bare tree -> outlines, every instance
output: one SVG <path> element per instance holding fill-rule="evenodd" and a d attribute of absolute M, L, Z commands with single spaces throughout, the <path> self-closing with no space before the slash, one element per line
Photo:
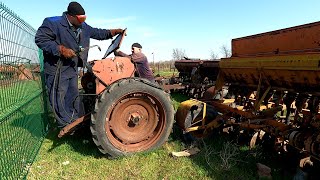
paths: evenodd
<path fill-rule="evenodd" d="M 186 58 L 186 55 L 185 50 L 176 48 L 172 50 L 174 51 L 173 52 L 172 56 L 173 60 L 180 60 L 184 58 L 185 56 Z"/>
<path fill-rule="evenodd" d="M 212 50 L 210 52 L 210 58 L 211 60 L 218 59 L 218 55 Z"/>
<path fill-rule="evenodd" d="M 222 45 L 220 48 L 224 58 L 228 58 L 231 57 L 231 51 L 226 45 Z"/>

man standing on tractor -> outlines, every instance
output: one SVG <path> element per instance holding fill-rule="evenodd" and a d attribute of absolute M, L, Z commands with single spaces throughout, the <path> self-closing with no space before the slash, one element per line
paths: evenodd
<path fill-rule="evenodd" d="M 116 50 L 114 54 L 117 56 L 128 57 L 129 57 L 134 64 L 135 66 L 136 72 L 135 76 L 139 77 L 147 79 L 152 82 L 156 82 L 155 81 L 152 70 L 150 69 L 147 58 L 142 52 L 142 46 L 138 43 L 133 43 L 131 47 L 132 54 L 130 55 L 128 55 L 124 53 L 119 50 Z"/>
<path fill-rule="evenodd" d="M 59 127 L 62 128 L 71 123 L 78 118 L 79 108 L 78 73 L 78 67 L 82 67 L 87 64 L 88 51 L 82 52 L 85 47 L 89 47 L 90 39 L 91 38 L 99 40 L 107 40 L 118 34 L 122 33 L 123 29 L 102 29 L 94 28 L 85 23 L 86 18 L 85 11 L 81 5 L 77 2 L 70 2 L 66 12 L 59 16 L 45 18 L 42 25 L 38 29 L 35 38 L 35 42 L 39 48 L 43 50 L 44 60 L 44 70 L 45 82 L 49 95 L 49 100 Z"/>

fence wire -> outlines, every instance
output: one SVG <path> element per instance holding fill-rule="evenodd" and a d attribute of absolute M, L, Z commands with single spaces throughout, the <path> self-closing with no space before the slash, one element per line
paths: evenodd
<path fill-rule="evenodd" d="M 42 65 L 42 54 L 34 42 L 34 38 L 36 30 L 20 18 L 12 11 L 6 7 L 3 3 L 0 3 L 0 179 L 21 179 L 25 178 L 32 163 L 37 154 L 39 149 L 48 129 L 48 123 L 45 93 L 41 79 Z"/>

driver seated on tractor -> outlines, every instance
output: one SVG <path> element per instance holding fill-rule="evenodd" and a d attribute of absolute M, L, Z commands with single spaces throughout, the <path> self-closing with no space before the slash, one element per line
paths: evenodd
<path fill-rule="evenodd" d="M 82 67 L 87 63 L 88 51 L 81 52 L 82 47 L 83 48 L 89 47 L 90 38 L 100 40 L 105 40 L 110 39 L 114 36 L 123 32 L 123 29 L 100 29 L 92 27 L 85 22 L 86 18 L 85 11 L 81 5 L 77 2 L 70 2 L 66 11 L 61 16 L 49 17 L 45 18 L 42 25 L 38 29 L 35 38 L 35 42 L 39 48 L 43 50 L 44 62 L 44 74 L 46 87 L 49 95 L 49 101 L 58 124 L 58 128 L 63 128 L 78 118 L 79 108 L 80 101 L 79 101 L 78 78 L 78 67 Z"/>
<path fill-rule="evenodd" d="M 156 82 L 155 81 L 152 70 L 150 69 L 149 64 L 147 58 L 142 52 L 142 46 L 138 43 L 133 43 L 131 47 L 131 50 L 132 54 L 130 55 L 128 55 L 119 50 L 117 50 L 114 52 L 115 56 L 128 57 L 131 59 L 132 63 L 134 63 L 136 71 L 135 72 L 135 76 L 147 79 L 152 82 Z"/>

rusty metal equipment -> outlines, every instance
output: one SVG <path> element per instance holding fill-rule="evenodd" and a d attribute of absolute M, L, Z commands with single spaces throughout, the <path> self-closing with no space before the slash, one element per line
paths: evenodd
<path fill-rule="evenodd" d="M 34 77 L 32 70 L 24 65 L 24 64 L 15 65 L 11 64 L 7 64 L 3 63 L 5 65 L 1 65 L 0 68 L 0 75 L 5 76 L 6 76 L 6 78 L 20 80 L 35 80 L 36 77 Z M 3 78 L 1 78 L 0 81 L 0 83 Z"/>
<path fill-rule="evenodd" d="M 125 35 L 125 31 L 117 37 L 109 47 L 103 59 L 91 61 L 89 66 L 92 66 L 92 72 L 87 72 L 82 76 L 81 83 L 84 90 L 82 101 L 84 105 L 84 111 L 83 116 L 61 130 L 58 136 L 61 137 L 73 131 L 78 125 L 91 119 L 90 127 L 93 137 L 94 142 L 103 154 L 108 154 L 113 157 L 126 155 L 141 151 L 147 151 L 159 147 L 167 140 L 172 128 L 174 117 L 174 110 L 169 95 L 162 90 L 159 86 L 145 79 L 137 78 L 133 77 L 135 69 L 134 65 L 128 57 L 122 57 L 106 58 L 109 54 L 118 49 Z"/>
<path fill-rule="evenodd" d="M 208 92 L 212 95 L 202 101 L 188 101 L 181 104 L 176 115 L 178 125 L 185 130 L 199 137 L 204 136 L 213 130 L 230 133 L 244 133 L 252 137 L 248 143 L 252 147 L 268 135 L 269 141 L 278 152 L 287 152 L 289 146 L 317 159 L 320 159 L 320 50 L 319 45 L 320 35 L 317 31 L 320 27 L 320 22 L 308 24 L 279 30 L 236 39 L 232 39 L 232 58 L 222 58 L 219 64 L 219 73 L 214 87 L 210 88 Z"/>
<path fill-rule="evenodd" d="M 186 58 L 182 60 L 177 60 L 174 64 L 179 73 L 179 76 L 175 78 L 171 78 L 169 83 L 165 83 L 164 86 L 165 89 L 180 89 L 182 93 L 194 98 L 202 98 L 205 91 L 214 84 L 218 74 L 219 70 L 219 65 L 218 67 L 219 60 L 204 60 Z"/>
<path fill-rule="evenodd" d="M 204 82 L 208 82 L 208 83 L 216 80 L 218 74 L 218 70 L 219 66 L 218 67 L 219 60 L 189 60 L 185 59 L 187 60 L 181 60 L 175 61 L 175 64 L 174 64 L 176 68 L 179 72 L 179 78 L 181 78 L 183 82 L 189 82 L 195 84 L 199 84 Z"/>
<path fill-rule="evenodd" d="M 313 52 L 318 49 L 319 51 L 319 36 L 318 29 L 320 25 L 320 22 L 316 22 L 293 27 L 273 31 L 245 37 L 233 39 L 232 42 L 232 57 L 260 56 L 272 55 L 277 54 L 288 54 L 309 52 Z"/>

